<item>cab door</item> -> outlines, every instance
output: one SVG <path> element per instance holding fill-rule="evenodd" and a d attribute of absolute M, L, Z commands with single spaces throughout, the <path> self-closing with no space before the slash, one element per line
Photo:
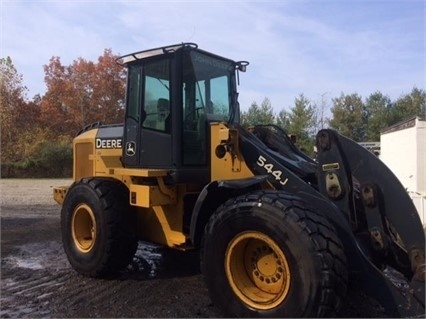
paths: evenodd
<path fill-rule="evenodd" d="M 162 59 L 148 60 L 129 66 L 127 104 L 123 149 L 123 163 L 125 167 L 158 168 L 170 168 L 172 164 L 171 111 L 171 102 L 170 59 Z"/>

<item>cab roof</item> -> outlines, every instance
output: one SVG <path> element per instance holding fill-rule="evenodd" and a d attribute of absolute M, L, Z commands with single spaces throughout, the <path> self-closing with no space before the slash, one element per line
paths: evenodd
<path fill-rule="evenodd" d="M 202 50 L 198 49 L 198 44 L 192 43 L 181 43 L 177 44 L 165 46 L 137 52 L 125 55 L 118 58 L 116 60 L 117 63 L 124 66 L 129 63 L 139 60 L 147 58 L 161 55 L 167 53 L 172 53 L 184 48 L 197 49 L 201 52 L 203 52 L 221 59 L 229 61 L 236 65 L 239 63 L 227 58 Z"/>

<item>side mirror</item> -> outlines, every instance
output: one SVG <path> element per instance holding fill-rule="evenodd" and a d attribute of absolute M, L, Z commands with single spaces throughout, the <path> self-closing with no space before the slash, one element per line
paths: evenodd
<path fill-rule="evenodd" d="M 249 64 L 249 62 L 247 61 L 240 61 L 236 63 L 236 66 L 237 70 L 241 71 L 242 72 L 246 72 L 247 67 Z"/>

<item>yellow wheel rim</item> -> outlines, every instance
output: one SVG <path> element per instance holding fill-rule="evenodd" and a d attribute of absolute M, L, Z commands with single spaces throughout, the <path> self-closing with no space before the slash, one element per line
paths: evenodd
<path fill-rule="evenodd" d="M 80 252 L 86 253 L 90 251 L 93 247 L 96 239 L 96 220 L 94 214 L 92 210 L 89 206 L 85 204 L 81 204 L 75 208 L 74 213 L 73 211 L 71 226 L 72 224 L 72 237 L 75 245 Z"/>
<path fill-rule="evenodd" d="M 252 308 L 259 310 L 267 310 L 275 307 L 282 303 L 288 294 L 290 283 L 290 270 L 284 253 L 276 243 L 269 237 L 261 233 L 253 231 L 241 233 L 234 237 L 228 245 L 225 256 L 225 267 L 226 275 L 232 289 L 239 299 Z"/>

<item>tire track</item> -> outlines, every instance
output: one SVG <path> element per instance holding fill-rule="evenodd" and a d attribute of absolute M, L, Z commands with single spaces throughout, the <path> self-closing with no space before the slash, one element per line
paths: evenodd
<path fill-rule="evenodd" d="M 59 241 L 35 243 L 18 246 L 14 253 L 2 258 L 0 318 L 96 317 L 218 317 L 209 299 L 197 266 L 198 258 L 193 254 L 178 253 L 154 245 L 140 244 L 133 261 L 119 277 L 112 279 L 95 279 L 82 276 L 75 272 L 68 263 Z"/>
<path fill-rule="evenodd" d="M 52 300 L 52 296 L 57 288 L 65 284 L 68 276 L 51 276 L 51 271 L 41 270 L 30 270 L 23 268 L 19 268 L 15 270 L 13 275 L 8 276 L 9 271 L 7 269 L 2 272 L 2 277 L 9 277 L 1 279 L 1 305 L 0 318 L 6 318 L 45 317 L 49 315 L 51 311 L 50 304 Z M 27 277 L 29 272 L 31 275 L 29 278 L 22 280 L 21 277 Z M 21 273 L 26 271 L 26 275 Z"/>

